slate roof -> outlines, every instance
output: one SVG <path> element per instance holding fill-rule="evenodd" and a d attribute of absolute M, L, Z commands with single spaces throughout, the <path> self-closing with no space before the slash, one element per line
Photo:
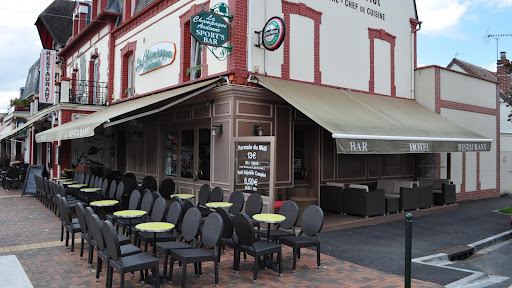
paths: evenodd
<path fill-rule="evenodd" d="M 109 0 L 108 5 L 108 7 L 104 10 L 107 12 L 113 13 L 115 14 L 119 14 L 116 24 L 116 27 L 120 25 L 122 18 L 123 5 L 123 1 L 121 0 Z"/>
<path fill-rule="evenodd" d="M 452 69 L 451 68 L 454 64 L 462 68 L 467 74 L 481 78 L 491 81 L 497 81 L 497 78 L 494 73 L 488 70 L 470 63 L 454 58 L 447 67 L 448 69 Z"/>
<path fill-rule="evenodd" d="M 157 0 L 138 0 L 134 11 L 134 15 L 141 11 L 151 4 Z"/>
<path fill-rule="evenodd" d="M 30 68 L 28 72 L 28 73 L 25 86 L 23 90 L 23 92 L 20 97 L 20 99 L 27 99 L 34 95 L 39 93 L 39 68 L 40 60 L 38 59 Z"/>
<path fill-rule="evenodd" d="M 40 22 L 46 27 L 48 31 L 52 36 L 56 43 L 65 43 L 72 34 L 73 25 L 72 18 L 75 2 L 67 0 L 55 0 L 37 17 L 36 25 Z"/>

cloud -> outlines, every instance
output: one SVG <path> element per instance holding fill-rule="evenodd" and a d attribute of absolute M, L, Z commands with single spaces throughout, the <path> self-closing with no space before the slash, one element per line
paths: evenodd
<path fill-rule="evenodd" d="M 490 7 L 492 7 L 503 8 L 512 6 L 512 0 L 478 0 L 478 2 L 480 2 L 489 6 Z"/>
<path fill-rule="evenodd" d="M 496 72 L 497 70 L 497 66 L 496 62 L 493 62 L 489 64 L 482 67 L 492 72 Z"/>
<path fill-rule="evenodd" d="M 430 34 L 454 35 L 453 31 L 460 23 L 465 14 L 468 10 L 471 4 L 469 1 L 455 0 L 419 0 L 416 2 L 420 20 L 423 22 L 421 33 Z"/>
<path fill-rule="evenodd" d="M 0 91 L 0 113 L 6 113 L 9 105 L 9 101 L 12 99 L 19 98 L 19 90 L 17 91 Z"/>

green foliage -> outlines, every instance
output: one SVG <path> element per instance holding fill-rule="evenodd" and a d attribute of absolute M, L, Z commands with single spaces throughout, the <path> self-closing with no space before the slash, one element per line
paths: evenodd
<path fill-rule="evenodd" d="M 499 209 L 498 211 L 504 213 L 512 214 L 512 207 L 508 207 L 508 208 Z"/>
<path fill-rule="evenodd" d="M 30 106 L 30 100 L 28 99 L 11 99 L 10 102 L 9 107 L 19 106 L 23 106 L 25 108 L 29 108 Z"/>
<path fill-rule="evenodd" d="M 198 71 L 202 69 L 202 64 L 194 67 L 192 67 L 187 69 L 186 72 L 186 76 L 189 76 L 190 73 Z"/>

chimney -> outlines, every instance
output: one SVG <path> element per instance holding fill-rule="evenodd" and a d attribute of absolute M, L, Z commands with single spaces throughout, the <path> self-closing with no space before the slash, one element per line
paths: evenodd
<path fill-rule="evenodd" d="M 88 4 L 86 3 L 81 2 L 77 2 L 73 15 L 73 20 L 74 18 L 73 25 L 73 37 L 74 37 L 84 30 L 87 24 L 88 6 Z"/>
<path fill-rule="evenodd" d="M 123 22 L 125 22 L 131 18 L 132 14 L 132 8 L 135 8 L 133 7 L 132 6 L 132 0 L 124 0 L 123 7 Z"/>
<path fill-rule="evenodd" d="M 511 87 L 511 81 L 509 67 L 510 69 L 510 62 L 506 57 L 506 52 L 502 51 L 504 52 L 500 52 L 500 60 L 498 60 L 497 65 L 497 76 L 499 88 L 506 93 L 508 93 L 512 90 Z"/>

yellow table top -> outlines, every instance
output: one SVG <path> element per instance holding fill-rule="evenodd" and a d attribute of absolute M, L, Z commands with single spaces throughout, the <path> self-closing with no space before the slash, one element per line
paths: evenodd
<path fill-rule="evenodd" d="M 262 214 L 257 214 L 253 215 L 253 219 L 261 222 L 268 223 L 278 223 L 283 222 L 286 218 L 285 216 L 278 214 L 264 213 L 260 213 Z"/>
<path fill-rule="evenodd" d="M 61 182 L 61 184 L 67 185 L 71 184 L 75 184 L 79 182 L 76 181 L 64 181 L 66 182 Z"/>
<path fill-rule="evenodd" d="M 70 188 L 82 188 L 88 186 L 85 184 L 73 184 L 68 186 Z"/>
<path fill-rule="evenodd" d="M 170 223 L 164 222 L 149 222 L 145 223 L 142 223 L 135 226 L 136 229 L 140 231 L 149 232 L 165 232 L 171 230 L 175 227 L 175 225 Z"/>
<path fill-rule="evenodd" d="M 121 218 L 135 218 L 140 217 L 146 214 L 147 214 L 147 212 L 143 210 L 120 210 L 122 211 L 117 211 L 112 214 L 115 216 Z"/>
<path fill-rule="evenodd" d="M 63 177 L 53 177 L 52 180 L 73 180 L 71 178 Z"/>
<path fill-rule="evenodd" d="M 84 188 L 80 189 L 80 191 L 85 192 L 94 192 L 99 191 L 102 189 L 100 188 Z"/>
<path fill-rule="evenodd" d="M 182 199 L 188 199 L 193 198 L 196 196 L 193 194 L 172 194 L 171 197 L 178 197 Z"/>
<path fill-rule="evenodd" d="M 68 178 L 61 178 L 57 179 L 53 179 L 59 182 L 64 182 L 71 181 L 74 179 Z"/>
<path fill-rule="evenodd" d="M 119 201 L 115 200 L 99 200 L 101 201 L 96 201 L 92 202 L 89 204 L 90 206 L 103 207 L 113 206 L 119 203 Z"/>
<path fill-rule="evenodd" d="M 205 204 L 206 207 L 213 208 L 225 208 L 230 207 L 234 204 L 233 203 L 227 202 L 209 202 Z"/>

